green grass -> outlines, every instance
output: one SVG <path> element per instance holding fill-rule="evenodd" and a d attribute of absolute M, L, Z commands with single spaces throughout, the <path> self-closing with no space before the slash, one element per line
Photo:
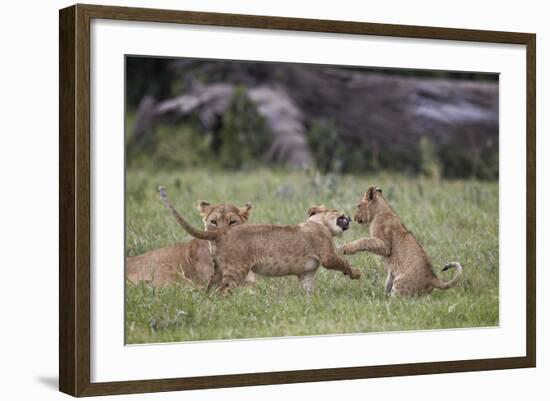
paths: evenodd
<path fill-rule="evenodd" d="M 307 207 L 321 203 L 354 215 L 357 202 L 369 183 L 380 186 L 408 229 L 413 232 L 430 257 L 438 274 L 445 262 L 459 260 L 464 268 L 463 278 L 458 286 L 448 291 L 435 290 L 429 297 L 390 300 L 382 293 L 386 273 L 378 257 L 364 252 L 348 257 L 352 264 L 363 271 L 360 281 L 353 281 L 338 273 L 320 268 L 316 276 L 315 291 L 311 297 L 306 296 L 295 277 L 275 278 L 261 278 L 255 287 L 239 289 L 225 298 L 179 282 L 160 289 L 144 284 L 126 284 L 126 343 L 141 343 L 217 339 L 269 337 L 408 330 L 495 326 L 499 323 L 498 220 L 498 182 L 444 181 L 437 183 L 424 179 L 392 174 L 382 174 L 371 176 L 320 176 L 307 173 L 262 169 L 249 172 L 211 172 L 204 170 L 172 172 L 127 171 L 126 211 L 128 256 L 189 239 L 158 199 L 156 188 L 160 185 L 166 186 L 171 199 L 178 209 L 196 226 L 201 226 L 201 220 L 194 207 L 199 199 L 205 199 L 213 203 L 228 202 L 241 205 L 250 200 L 254 206 L 250 223 L 295 224 L 305 220 Z M 352 229 L 336 240 L 337 245 L 370 235 L 366 227 L 353 224 Z M 452 272 L 442 275 L 448 279 Z"/>

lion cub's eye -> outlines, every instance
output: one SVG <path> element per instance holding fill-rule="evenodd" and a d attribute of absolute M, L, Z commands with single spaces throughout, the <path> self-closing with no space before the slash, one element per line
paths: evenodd
<path fill-rule="evenodd" d="M 215 225 L 213 226 L 217 226 L 217 221 L 215 220 L 210 220 L 210 224 Z"/>
<path fill-rule="evenodd" d="M 237 224 L 237 221 L 235 220 L 231 220 L 229 223 L 229 225 L 232 225 Z"/>

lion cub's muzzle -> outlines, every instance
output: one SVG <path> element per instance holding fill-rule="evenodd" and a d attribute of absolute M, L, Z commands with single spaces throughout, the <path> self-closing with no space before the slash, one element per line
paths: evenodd
<path fill-rule="evenodd" d="M 344 231 L 348 230 L 351 222 L 351 218 L 349 216 L 345 216 L 343 215 L 337 218 L 337 225 Z"/>

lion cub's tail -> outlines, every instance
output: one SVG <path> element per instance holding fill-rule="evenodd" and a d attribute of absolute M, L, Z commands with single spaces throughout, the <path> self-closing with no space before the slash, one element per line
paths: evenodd
<path fill-rule="evenodd" d="M 445 271 L 451 268 L 456 268 L 456 272 L 451 280 L 447 282 L 444 282 L 440 279 L 436 277 L 433 281 L 433 287 L 440 289 L 448 289 L 454 287 L 458 282 L 459 277 L 462 275 L 463 269 L 459 262 L 452 262 L 445 265 L 442 271 Z"/>
<path fill-rule="evenodd" d="M 218 233 L 215 231 L 207 231 L 199 230 L 192 226 L 181 216 L 168 199 L 165 187 L 160 186 L 158 188 L 161 200 L 165 206 L 172 212 L 178 222 L 184 230 L 194 237 L 199 239 L 208 240 L 214 240 L 218 238 Z"/>

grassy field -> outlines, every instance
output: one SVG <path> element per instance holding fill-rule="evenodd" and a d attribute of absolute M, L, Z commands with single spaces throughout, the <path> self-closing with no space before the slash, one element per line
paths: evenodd
<path fill-rule="evenodd" d="M 498 182 L 444 181 L 436 183 L 425 179 L 389 174 L 362 176 L 321 176 L 304 172 L 275 171 L 266 169 L 247 172 L 225 173 L 200 170 L 167 173 L 131 170 L 127 173 L 126 221 L 127 225 L 127 257 L 191 238 L 177 224 L 169 212 L 163 208 L 156 192 L 158 185 L 166 186 L 173 203 L 196 226 L 203 225 L 194 207 L 199 199 L 205 199 L 213 203 L 228 202 L 241 205 L 250 200 L 254 207 L 250 223 L 295 224 L 305 220 L 307 207 L 320 203 L 342 210 L 352 216 L 362 193 L 369 184 L 379 185 L 408 228 L 412 231 L 430 256 L 437 273 L 447 261 L 459 260 L 464 268 L 463 278 L 458 286 L 448 291 L 435 290 L 430 296 L 410 299 L 389 299 L 382 293 L 386 273 L 378 257 L 363 252 L 348 258 L 354 266 L 360 268 L 363 274 L 360 280 L 352 281 L 339 273 L 320 268 L 317 274 L 314 295 L 307 297 L 295 277 L 275 278 L 261 278 L 255 287 L 238 289 L 231 296 L 222 297 L 182 283 L 162 288 L 126 283 L 126 343 L 140 343 L 219 339 L 311 335 L 384 331 L 492 326 L 499 324 Z M 368 229 L 353 223 L 352 228 L 335 242 L 339 245 L 368 235 Z M 448 279 L 452 271 L 443 275 Z"/>

